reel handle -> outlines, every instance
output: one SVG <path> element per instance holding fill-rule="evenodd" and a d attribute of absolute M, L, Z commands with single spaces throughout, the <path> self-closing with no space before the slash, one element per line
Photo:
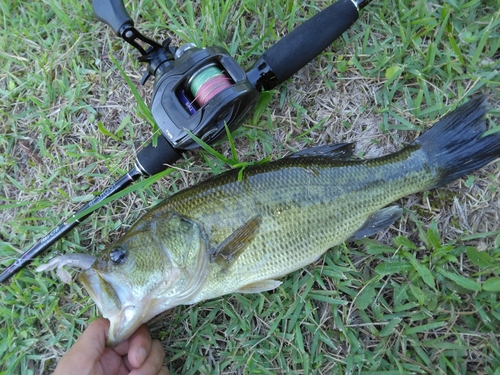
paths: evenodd
<path fill-rule="evenodd" d="M 119 0 L 94 0 L 92 3 L 94 13 L 97 19 L 111 27 L 117 36 L 121 37 L 124 30 L 125 25 L 132 27 L 134 23 L 125 8 L 123 1 Z"/>
<path fill-rule="evenodd" d="M 247 73 L 251 82 L 255 82 L 256 87 L 267 90 L 271 89 L 285 81 L 311 61 L 347 30 L 358 18 L 360 9 L 367 5 L 372 0 L 339 0 L 297 27 L 266 51 Z"/>

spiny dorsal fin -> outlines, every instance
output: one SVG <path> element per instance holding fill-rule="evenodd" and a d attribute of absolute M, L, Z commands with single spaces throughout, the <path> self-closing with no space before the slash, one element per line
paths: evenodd
<path fill-rule="evenodd" d="M 249 284 L 242 287 L 235 291 L 235 292 L 240 293 L 258 293 L 260 292 L 272 290 L 276 288 L 283 283 L 281 281 L 273 280 L 262 280 L 264 281 L 260 281 Z"/>
<path fill-rule="evenodd" d="M 337 144 L 331 144 L 313 147 L 304 149 L 293 154 L 288 156 L 288 158 L 307 157 L 319 157 L 319 156 L 345 160 L 353 158 L 354 152 L 354 143 L 341 143 Z"/>
<path fill-rule="evenodd" d="M 398 206 L 391 206 L 382 209 L 376 212 L 368 218 L 365 222 L 347 241 L 352 241 L 357 240 L 368 237 L 375 234 L 393 223 L 400 218 L 403 212 L 402 208 Z"/>
<path fill-rule="evenodd" d="M 255 237 L 260 227 L 262 220 L 262 216 L 255 216 L 237 229 L 218 246 L 213 252 L 210 257 L 210 261 L 220 264 L 224 269 L 240 255 Z"/>

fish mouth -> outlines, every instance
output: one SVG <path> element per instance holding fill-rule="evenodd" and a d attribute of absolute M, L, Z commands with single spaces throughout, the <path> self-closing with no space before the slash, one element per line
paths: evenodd
<path fill-rule="evenodd" d="M 132 335 L 142 322 L 143 315 L 140 308 L 141 304 L 137 303 L 127 295 L 123 295 L 123 289 L 118 287 L 107 281 L 98 273 L 94 269 L 90 268 L 80 274 L 80 281 L 87 291 L 94 302 L 101 312 L 104 318 L 107 318 L 110 322 L 110 326 L 107 337 L 106 346 L 113 347 L 117 345 Z"/>

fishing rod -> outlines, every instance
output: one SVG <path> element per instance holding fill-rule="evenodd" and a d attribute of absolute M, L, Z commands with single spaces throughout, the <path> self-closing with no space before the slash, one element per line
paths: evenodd
<path fill-rule="evenodd" d="M 91 215 L 92 211 L 78 218 L 78 216 L 129 185 L 142 176 L 151 176 L 164 170 L 181 158 L 183 153 L 200 147 L 193 139 L 192 134 L 209 145 L 225 135 L 225 125 L 232 131 L 236 129 L 256 105 L 261 91 L 271 89 L 284 82 L 317 56 L 352 25 L 358 19 L 360 10 L 373 0 L 339 0 L 297 27 L 261 55 L 249 70 L 243 70 L 224 48 L 217 46 L 201 48 L 190 42 L 178 47 L 169 46 L 172 39 L 168 38 L 160 44 L 143 35 L 134 27 L 134 23 L 128 14 L 122 0 L 93 0 L 93 8 L 96 18 L 111 27 L 115 34 L 137 49 L 141 55 L 138 60 L 147 64 L 147 70 L 141 80 L 142 85 L 151 77 L 155 79 L 150 107 L 152 115 L 162 133 L 155 146 L 151 143 L 137 154 L 134 167 L 117 181 L 107 188 L 64 222 L 44 236 L 31 248 L 24 253 L 0 274 L 0 283 L 5 282 L 77 225 Z"/>

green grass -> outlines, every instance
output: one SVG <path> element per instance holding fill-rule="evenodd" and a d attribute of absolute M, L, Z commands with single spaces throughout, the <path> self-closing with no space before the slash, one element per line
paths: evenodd
<path fill-rule="evenodd" d="M 398 202 L 406 208 L 404 218 L 373 239 L 334 248 L 306 269 L 292 273 L 276 291 L 254 295 L 235 294 L 191 306 L 177 308 L 150 323 L 154 336 L 161 339 L 167 351 L 167 362 L 175 374 L 278 374 L 500 374 L 500 218 L 500 175 L 498 161 L 470 177 L 441 189 L 414 196 Z M 136 54 L 93 17 L 90 2 L 49 0 L 0 2 L 2 21 L 0 36 L 0 260 L 2 268 L 134 164 L 132 154 L 151 138 L 152 127 L 112 58 L 116 59 L 147 102 L 153 85 L 139 86 L 141 67 Z M 269 157 L 275 159 L 313 144 L 357 141 L 357 154 L 370 157 L 394 151 L 469 96 L 482 91 L 490 96 L 492 127 L 500 115 L 500 1 L 386 1 L 375 1 L 362 12 L 360 20 L 327 50 L 285 84 L 263 96 L 259 112 L 233 134 L 236 156 L 227 140 L 214 147 L 228 159 L 251 163 Z M 223 45 L 245 67 L 249 67 L 259 55 L 299 23 L 326 7 L 329 2 L 270 0 L 171 2 L 146 0 L 126 4 L 140 31 L 158 40 L 170 35 L 176 44 L 193 41 L 200 46 Z M 0 374 L 48 374 L 98 311 L 78 283 L 63 285 L 51 274 L 36 274 L 32 265 L 0 289 Z M 142 187 L 102 208 L 33 264 L 40 264 L 58 253 L 99 251 L 122 234 L 150 207 L 165 197 L 227 168 L 225 162 L 202 150 L 185 156 L 178 169 L 153 185 Z"/>

